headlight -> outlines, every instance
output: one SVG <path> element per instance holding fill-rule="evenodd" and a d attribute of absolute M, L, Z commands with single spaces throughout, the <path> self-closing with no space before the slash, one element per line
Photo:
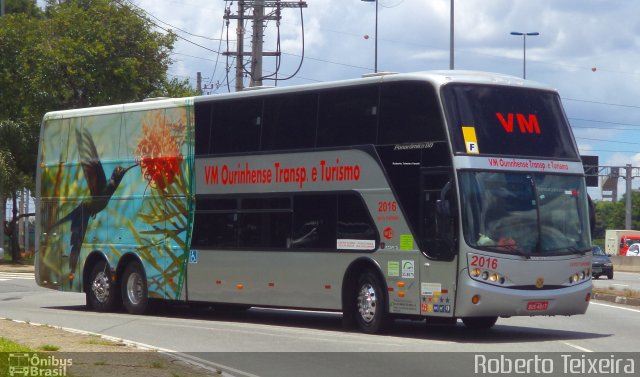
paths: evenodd
<path fill-rule="evenodd" d="M 607 262 L 609 263 L 605 263 L 604 266 L 607 267 L 611 267 L 613 266 L 612 262 Z"/>

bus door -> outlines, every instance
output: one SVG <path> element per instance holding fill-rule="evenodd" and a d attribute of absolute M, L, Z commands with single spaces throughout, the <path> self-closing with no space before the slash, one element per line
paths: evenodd
<path fill-rule="evenodd" d="M 420 207 L 420 247 L 422 252 L 426 257 L 421 275 L 421 314 L 446 317 L 452 315 L 454 309 L 455 287 L 457 268 L 455 257 L 457 253 L 457 231 L 458 215 L 455 185 L 452 170 L 445 168 L 421 168 L 420 189 L 421 196 Z"/>

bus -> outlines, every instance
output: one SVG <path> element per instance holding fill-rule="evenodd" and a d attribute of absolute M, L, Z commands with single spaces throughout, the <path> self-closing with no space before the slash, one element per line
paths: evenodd
<path fill-rule="evenodd" d="M 51 112 L 44 116 L 41 130 L 37 172 L 36 275 L 38 284 L 52 289 L 85 293 L 88 308 L 107 312 L 122 306 L 131 314 L 147 313 L 157 300 L 238 308 L 269 307 L 342 312 L 344 324 L 368 333 L 382 332 L 397 318 L 453 323 L 459 319 L 469 328 L 491 328 L 499 317 L 585 314 L 591 297 L 591 250 L 588 206 L 583 166 L 558 93 L 547 86 L 505 75 L 467 71 L 435 71 L 403 74 L 385 74 L 335 82 Z"/>

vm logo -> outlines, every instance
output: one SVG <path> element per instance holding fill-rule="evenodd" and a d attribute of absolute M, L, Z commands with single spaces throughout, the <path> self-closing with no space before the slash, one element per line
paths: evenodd
<path fill-rule="evenodd" d="M 519 113 L 509 113 L 503 114 L 498 112 L 496 115 L 501 124 L 505 131 L 509 133 L 513 133 L 514 129 L 514 121 L 517 121 L 518 127 L 520 133 L 539 134 L 541 133 L 538 122 L 536 114 L 529 114 L 527 115 Z"/>

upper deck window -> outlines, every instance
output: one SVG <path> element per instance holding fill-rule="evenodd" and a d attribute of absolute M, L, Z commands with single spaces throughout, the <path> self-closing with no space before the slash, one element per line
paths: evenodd
<path fill-rule="evenodd" d="M 577 159 L 578 153 L 558 95 L 554 92 L 528 88 L 518 88 L 497 86 L 462 84 L 451 84 L 443 87 L 442 92 L 450 129 L 454 153 L 461 154 L 503 155 L 530 157 L 539 157 Z"/>

